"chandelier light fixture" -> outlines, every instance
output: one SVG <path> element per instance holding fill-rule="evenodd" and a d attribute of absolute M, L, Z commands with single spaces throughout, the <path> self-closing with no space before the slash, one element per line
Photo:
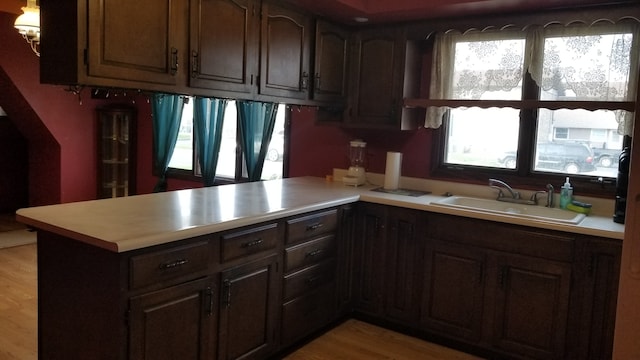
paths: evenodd
<path fill-rule="evenodd" d="M 30 45 L 32 49 L 37 56 L 40 56 L 40 52 L 39 48 L 40 44 L 40 10 L 38 5 L 36 5 L 36 0 L 27 0 L 27 6 L 22 8 L 23 14 L 17 17 L 14 23 L 14 26 L 17 30 Z"/>

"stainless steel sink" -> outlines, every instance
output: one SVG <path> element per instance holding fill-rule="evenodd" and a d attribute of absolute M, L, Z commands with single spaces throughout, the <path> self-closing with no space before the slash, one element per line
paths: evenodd
<path fill-rule="evenodd" d="M 569 224 L 578 224 L 585 218 L 584 214 L 577 213 L 556 208 L 549 208 L 542 206 L 518 204 L 503 202 L 487 199 L 459 196 L 452 196 L 436 201 L 430 203 L 432 205 L 464 209 L 474 211 L 484 212 L 525 218 L 529 218 L 535 220 Z"/>

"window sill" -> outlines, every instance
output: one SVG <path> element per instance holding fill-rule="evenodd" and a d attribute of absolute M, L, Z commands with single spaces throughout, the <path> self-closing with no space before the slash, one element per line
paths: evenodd
<path fill-rule="evenodd" d="M 593 101 L 556 101 L 534 100 L 455 100 L 407 98 L 404 101 L 404 107 L 411 108 L 426 108 L 431 106 L 456 108 L 461 107 L 467 107 L 490 108 L 494 107 L 503 108 L 507 107 L 518 109 L 536 109 L 543 108 L 551 110 L 566 109 L 583 109 L 591 111 L 602 110 L 624 110 L 632 112 L 635 111 L 636 106 L 635 102 Z"/>

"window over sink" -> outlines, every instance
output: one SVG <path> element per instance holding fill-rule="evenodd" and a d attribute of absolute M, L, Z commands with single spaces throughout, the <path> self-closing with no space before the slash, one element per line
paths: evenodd
<path fill-rule="evenodd" d="M 482 179 L 499 176 L 509 179 L 510 183 L 531 185 L 532 178 L 542 182 L 558 183 L 568 174 L 585 184 L 612 181 L 617 175 L 618 157 L 625 144 L 625 135 L 631 136 L 636 96 L 639 49 L 638 23 L 631 23 L 535 27 L 523 30 L 475 31 L 442 34 L 436 39 L 434 64 L 440 69 L 440 74 L 433 72 L 431 83 L 431 99 L 440 99 L 440 112 L 434 111 L 436 124 L 443 121 L 439 131 L 440 149 L 437 153 L 435 175 L 454 176 Z"/>

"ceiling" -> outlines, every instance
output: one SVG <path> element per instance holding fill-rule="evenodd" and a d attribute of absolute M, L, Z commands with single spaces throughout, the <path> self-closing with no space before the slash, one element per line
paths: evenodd
<path fill-rule="evenodd" d="M 355 17 L 368 18 L 368 24 L 375 24 L 436 18 L 476 16 L 486 14 L 498 14 L 517 13 L 564 8 L 568 7 L 601 5 L 617 3 L 634 3 L 639 0 L 286 0 L 314 13 L 345 24 L 356 24 Z"/>
<path fill-rule="evenodd" d="M 21 7 L 26 6 L 26 0 L 0 0 L 0 11 L 3 12 L 11 13 L 16 14 L 21 14 Z"/>
<path fill-rule="evenodd" d="M 461 17 L 491 14 L 519 13 L 540 10 L 545 10 L 579 6 L 585 6 L 602 5 L 618 3 L 635 3 L 639 0 L 285 0 L 311 12 L 336 21 L 347 24 L 358 24 L 354 19 L 357 17 L 368 18 L 368 24 L 374 24 L 451 17 Z M 0 11 L 19 14 L 21 7 L 26 5 L 26 0 L 0 0 Z"/>

